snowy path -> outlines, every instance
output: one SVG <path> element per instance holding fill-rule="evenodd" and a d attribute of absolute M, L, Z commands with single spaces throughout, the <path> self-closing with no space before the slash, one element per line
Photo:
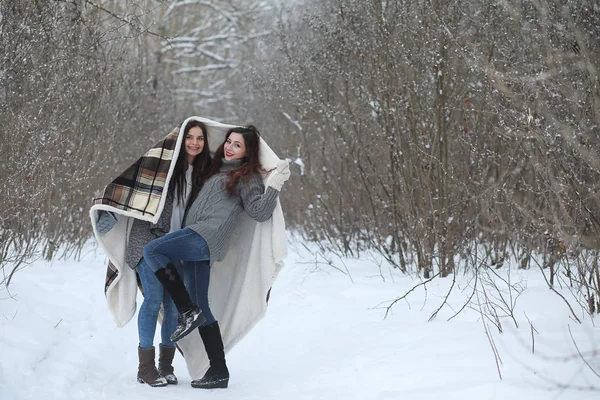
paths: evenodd
<path fill-rule="evenodd" d="M 82 261 L 38 262 L 18 273 L 11 287 L 12 300 L 6 292 L 0 292 L 0 400 L 113 399 L 143 400 L 173 398 L 180 400 L 201 398 L 230 400 L 301 399 L 478 399 L 597 399 L 600 392 L 556 389 L 557 383 L 600 387 L 600 379 L 593 376 L 578 357 L 560 359 L 575 352 L 568 330 L 569 325 L 581 349 L 600 349 L 598 330 L 588 320 L 579 325 L 570 320 L 565 305 L 547 290 L 536 272 L 527 271 L 517 278 L 529 287 L 519 300 L 519 330 L 504 321 L 505 333 L 491 332 L 502 359 L 500 380 L 492 351 L 477 312 L 469 310 L 448 322 L 453 310 L 445 308 L 433 322 L 426 321 L 442 300 L 451 281 L 434 282 L 427 290 L 417 289 L 406 302 L 399 302 L 386 320 L 381 304 L 402 294 L 416 283 L 411 277 L 393 275 L 384 267 L 384 283 L 375 262 L 347 260 L 336 265 L 342 270 L 348 268 L 354 281 L 332 268 L 308 262 L 313 256 L 303 251 L 291 249 L 286 265 L 272 291 L 270 308 L 265 318 L 227 357 L 232 376 L 229 390 L 204 391 L 191 388 L 183 360 L 177 356 L 175 366 L 181 385 L 153 388 L 136 383 L 137 359 L 137 330 L 135 320 L 123 328 L 115 328 L 103 298 L 104 256 L 90 252 Z M 531 333 L 524 311 L 535 326 L 535 355 L 531 351 Z M 468 295 L 457 290 L 453 300 L 456 308 L 460 307 L 460 298 Z M 600 360 L 597 355 L 592 361 L 600 371 Z"/>

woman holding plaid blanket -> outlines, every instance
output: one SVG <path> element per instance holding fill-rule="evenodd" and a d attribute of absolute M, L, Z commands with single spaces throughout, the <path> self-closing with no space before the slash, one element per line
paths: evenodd
<path fill-rule="evenodd" d="M 232 128 L 225 134 L 225 140 L 215 152 L 210 175 L 198 195 L 192 202 L 186 214 L 184 224 L 185 228 L 156 239 L 144 247 L 143 253 L 145 262 L 172 297 L 179 312 L 179 323 L 170 339 L 176 341 L 198 328 L 211 365 L 203 378 L 191 381 L 192 388 L 227 388 L 230 374 L 225 363 L 224 348 L 219 326 L 211 312 L 208 303 L 208 293 L 210 264 L 223 260 L 242 211 L 258 222 L 267 221 L 273 214 L 282 185 L 290 176 L 288 161 L 279 161 L 274 176 L 268 181 L 266 190 L 260 175 L 262 168 L 259 159 L 259 133 L 254 126 Z M 187 290 L 177 270 L 180 260 L 184 260 L 184 270 L 194 301 Z"/>
<path fill-rule="evenodd" d="M 184 136 L 176 162 L 164 209 L 156 225 L 139 219 L 134 219 L 129 233 L 125 256 L 127 264 L 136 268 L 144 294 L 144 298 L 138 314 L 138 323 L 139 345 L 138 349 L 139 363 L 137 378 L 140 383 L 146 383 L 154 387 L 178 383 L 172 364 L 175 352 L 175 344 L 170 338 L 177 325 L 177 310 L 171 297 L 161 284 L 142 256 L 142 250 L 145 245 L 156 238 L 181 229 L 188 199 L 196 197 L 210 169 L 211 162 L 208 143 L 206 139 L 206 125 L 202 122 L 193 119 L 186 126 L 183 132 Z M 156 368 L 155 359 L 154 337 L 161 304 L 163 305 L 163 314 L 158 369 Z M 113 216 L 107 212 L 101 212 L 97 226 L 100 233 L 105 233 L 112 228 Z"/>

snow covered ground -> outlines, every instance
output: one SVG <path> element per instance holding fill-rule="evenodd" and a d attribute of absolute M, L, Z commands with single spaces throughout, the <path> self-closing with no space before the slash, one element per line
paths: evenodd
<path fill-rule="evenodd" d="M 306 399 L 461 399 L 545 399 L 597 399 L 600 395 L 600 380 L 578 355 L 573 339 L 589 364 L 600 373 L 600 356 L 592 352 L 600 348 L 600 332 L 590 319 L 582 316 L 583 324 L 574 322 L 565 303 L 548 289 L 538 271 L 512 271 L 511 280 L 527 288 L 518 299 L 515 314 L 519 327 L 504 317 L 502 334 L 488 321 L 489 339 L 477 309 L 468 308 L 448 322 L 470 294 L 467 278 L 460 276 L 449 302 L 432 322 L 427 321 L 445 298 L 452 279 L 437 280 L 412 292 L 407 299 L 397 303 L 385 320 L 385 306 L 419 282 L 415 278 L 394 272 L 374 258 L 334 260 L 333 267 L 315 261 L 315 254 L 299 246 L 291 248 L 285 267 L 273 288 L 268 314 L 247 337 L 229 353 L 228 362 L 232 376 L 229 389 L 208 391 L 191 388 L 184 361 L 178 355 L 175 366 L 181 384 L 162 388 L 153 388 L 136 382 L 137 362 L 137 336 L 135 320 L 123 328 L 115 328 L 103 298 L 104 254 L 92 247 L 81 261 L 37 262 L 18 273 L 8 292 L 0 292 L 0 400 L 105 399 L 149 400 L 154 399 Z M 501 363 L 497 367 L 490 339 L 497 349 Z"/>

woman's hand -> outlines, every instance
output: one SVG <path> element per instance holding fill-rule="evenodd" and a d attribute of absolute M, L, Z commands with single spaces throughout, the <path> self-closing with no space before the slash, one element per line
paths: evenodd
<path fill-rule="evenodd" d="M 273 176 L 269 177 L 266 185 L 272 187 L 277 190 L 280 191 L 282 187 L 284 182 L 286 182 L 289 178 L 291 173 L 289 167 L 289 162 L 285 160 L 281 160 L 277 163 L 276 170 Z"/>

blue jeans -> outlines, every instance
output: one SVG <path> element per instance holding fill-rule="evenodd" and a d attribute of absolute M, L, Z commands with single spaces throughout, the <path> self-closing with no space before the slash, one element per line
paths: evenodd
<path fill-rule="evenodd" d="M 153 347 L 157 321 L 161 304 L 162 302 L 164 308 L 163 319 L 161 329 L 161 342 L 163 346 L 170 347 L 174 347 L 175 344 L 170 340 L 170 336 L 174 331 L 177 325 L 177 320 L 178 312 L 172 299 L 156 276 L 148 266 L 143 258 L 138 264 L 137 269 L 141 282 L 144 294 L 143 301 L 138 314 L 138 324 L 139 344 L 141 349 L 148 349 Z M 176 263 L 177 269 L 181 272 L 180 264 Z"/>
<path fill-rule="evenodd" d="M 202 236 L 196 232 L 188 228 L 184 228 L 153 240 L 146 245 L 143 250 L 143 257 L 150 269 L 155 272 L 169 264 L 177 265 L 181 261 L 209 261 L 210 257 L 208 245 Z"/>
<path fill-rule="evenodd" d="M 211 324 L 216 321 L 209 307 L 208 293 L 210 278 L 210 263 L 207 261 L 185 261 L 183 267 L 185 284 L 190 294 L 192 300 L 202 311 L 206 319 L 202 326 Z"/>
<path fill-rule="evenodd" d="M 151 270 L 155 272 L 169 264 L 179 265 L 180 261 L 184 261 L 184 280 L 192 301 L 201 309 L 206 318 L 205 324 L 209 324 L 215 321 L 208 304 L 208 290 L 210 275 L 210 253 L 207 243 L 201 235 L 187 227 L 156 239 L 147 244 L 143 249 L 144 259 Z"/>

